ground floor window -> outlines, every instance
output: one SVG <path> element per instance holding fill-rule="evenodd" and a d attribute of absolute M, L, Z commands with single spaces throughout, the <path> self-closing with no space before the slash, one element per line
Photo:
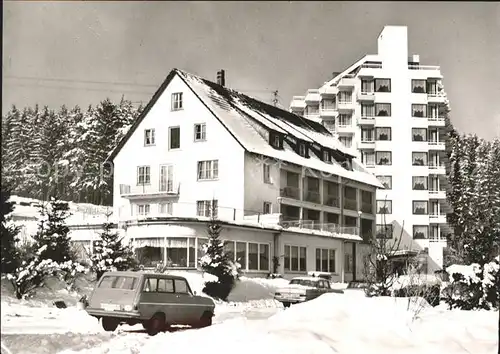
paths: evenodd
<path fill-rule="evenodd" d="M 246 270 L 269 271 L 270 267 L 270 245 L 266 243 L 258 243 L 234 241 L 224 241 L 224 248 L 230 259 L 241 264 L 241 269 Z"/>
<path fill-rule="evenodd" d="M 316 271 L 322 272 L 335 273 L 335 261 L 336 249 L 328 249 L 316 248 Z"/>
<path fill-rule="evenodd" d="M 284 260 L 284 269 L 290 271 L 299 271 L 304 272 L 306 271 L 307 261 L 306 256 L 307 252 L 306 251 L 306 247 L 295 246 L 291 245 L 285 245 Z"/>
<path fill-rule="evenodd" d="M 205 238 L 183 237 L 173 237 L 171 238 L 142 238 L 133 240 L 136 256 L 140 264 L 146 267 L 155 267 L 160 264 L 166 264 L 167 267 L 178 268 L 195 268 L 197 265 L 197 259 L 201 258 L 204 254 L 203 249 L 203 244 L 209 240 Z M 198 242 L 198 248 L 196 248 L 196 242 Z"/>

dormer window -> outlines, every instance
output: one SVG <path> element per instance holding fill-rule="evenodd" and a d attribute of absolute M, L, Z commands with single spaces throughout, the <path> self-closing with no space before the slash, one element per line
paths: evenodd
<path fill-rule="evenodd" d="M 299 152 L 300 156 L 305 157 L 306 157 L 307 149 L 306 150 L 306 145 L 303 143 L 299 143 Z"/>
<path fill-rule="evenodd" d="M 325 162 L 330 162 L 330 154 L 328 150 L 323 150 L 322 156 L 322 160 Z"/>
<path fill-rule="evenodd" d="M 272 146 L 277 149 L 282 149 L 283 145 L 282 138 L 279 134 L 271 132 L 270 131 L 269 138 L 269 142 L 271 145 Z"/>

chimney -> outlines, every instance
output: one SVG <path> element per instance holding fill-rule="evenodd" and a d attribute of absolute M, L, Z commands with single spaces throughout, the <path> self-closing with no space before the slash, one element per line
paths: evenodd
<path fill-rule="evenodd" d="M 221 69 L 221 70 L 217 72 L 217 84 L 222 85 L 220 86 L 225 86 L 225 70 Z"/>

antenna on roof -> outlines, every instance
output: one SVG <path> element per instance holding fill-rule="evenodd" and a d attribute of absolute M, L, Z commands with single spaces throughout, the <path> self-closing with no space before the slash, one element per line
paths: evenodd
<path fill-rule="evenodd" d="M 274 90 L 276 91 L 273 91 L 273 98 L 272 103 L 273 101 L 274 106 L 278 106 L 277 105 L 279 101 L 278 96 L 278 90 Z"/>

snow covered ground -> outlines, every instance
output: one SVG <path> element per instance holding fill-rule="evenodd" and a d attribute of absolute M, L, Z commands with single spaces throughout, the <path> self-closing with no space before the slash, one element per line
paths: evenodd
<path fill-rule="evenodd" d="M 387 297 L 377 298 L 367 298 L 358 294 L 328 294 L 310 302 L 285 309 L 272 299 L 273 290 L 287 282 L 282 279 L 243 278 L 231 294 L 229 303 L 217 302 L 214 325 L 203 329 L 174 331 L 151 337 L 144 333 L 141 326 L 121 326 L 113 333 L 106 333 L 101 329 L 96 320 L 72 306 L 66 309 L 56 309 L 46 302 L 20 301 L 2 296 L 2 342 L 10 348 L 13 354 L 31 353 L 88 354 L 110 353 L 123 354 L 178 352 L 197 353 L 257 353 L 289 354 L 356 353 L 373 354 L 393 352 L 403 354 L 423 353 L 430 354 L 459 354 L 463 353 L 488 354 L 497 352 L 498 311 L 450 311 L 443 307 L 432 308 L 422 301 L 423 306 L 415 307 L 411 301 L 408 311 L 408 299 Z M 209 277 L 194 273 L 185 274 L 195 292 L 200 290 Z"/>

